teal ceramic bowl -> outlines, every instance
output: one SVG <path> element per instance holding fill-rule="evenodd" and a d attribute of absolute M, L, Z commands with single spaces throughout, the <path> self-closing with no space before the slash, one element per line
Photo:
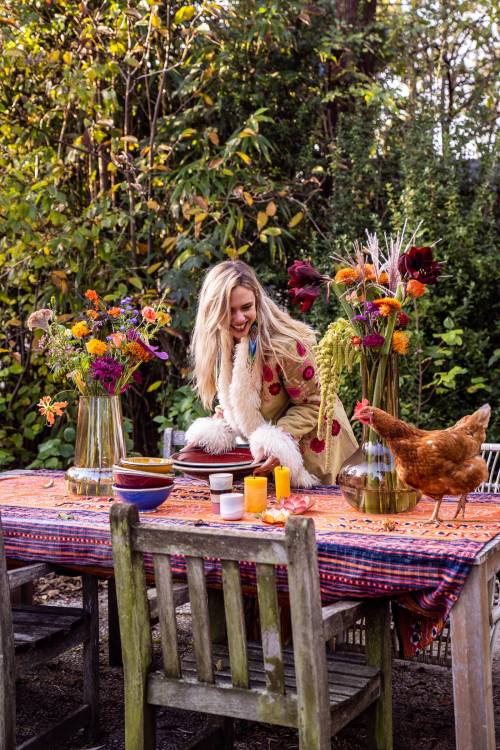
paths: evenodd
<path fill-rule="evenodd" d="M 158 488 L 132 489 L 117 485 L 113 485 L 112 489 L 114 497 L 120 501 L 136 505 L 139 511 L 144 511 L 153 510 L 160 506 L 169 496 L 173 488 L 174 484 L 168 484 L 170 485 Z"/>

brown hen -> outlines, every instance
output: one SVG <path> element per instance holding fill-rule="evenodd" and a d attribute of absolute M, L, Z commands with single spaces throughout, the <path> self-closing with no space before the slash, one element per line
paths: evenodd
<path fill-rule="evenodd" d="M 391 416 L 382 410 L 368 405 L 359 404 L 352 418 L 372 427 L 387 443 L 394 457 L 396 471 L 401 480 L 436 501 L 433 513 L 428 522 L 440 525 L 439 510 L 444 494 L 458 495 L 459 499 L 454 519 L 461 512 L 464 519 L 468 493 L 477 488 L 488 476 L 487 466 L 480 454 L 481 444 L 485 441 L 486 431 L 491 412 L 490 406 L 486 404 L 472 414 L 464 417 L 447 429 L 430 431 L 419 429 Z"/>

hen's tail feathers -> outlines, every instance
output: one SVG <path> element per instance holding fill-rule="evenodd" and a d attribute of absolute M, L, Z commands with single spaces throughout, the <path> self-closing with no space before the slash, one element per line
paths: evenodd
<path fill-rule="evenodd" d="M 491 406 L 487 403 L 479 408 L 476 412 L 476 414 L 483 424 L 486 429 L 491 415 Z"/>

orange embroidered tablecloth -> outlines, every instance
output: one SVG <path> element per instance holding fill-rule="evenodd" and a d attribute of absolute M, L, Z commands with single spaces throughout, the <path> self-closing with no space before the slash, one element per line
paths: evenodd
<path fill-rule="evenodd" d="M 465 581 L 471 565 L 483 546 L 500 532 L 500 495 L 471 494 L 464 522 L 450 521 L 437 528 L 423 523 L 431 515 L 433 503 L 422 500 L 412 512 L 393 516 L 365 516 L 352 509 L 341 497 L 338 487 L 321 487 L 306 492 L 315 500 L 314 509 L 308 513 L 315 521 L 322 597 L 325 603 L 338 599 L 389 596 L 398 604 L 400 633 L 407 656 L 416 653 L 439 632 Z M 0 476 L 0 507 L 7 555 L 13 559 L 42 561 L 92 570 L 103 575 L 112 575 L 112 555 L 108 516 L 112 498 L 75 497 L 67 494 L 62 472 L 42 470 L 17 474 L 8 472 Z M 270 531 L 274 529 L 248 513 L 241 521 L 226 522 L 212 513 L 207 485 L 203 482 L 180 478 L 166 503 L 155 511 L 141 514 L 141 521 L 165 524 L 204 524 L 217 528 L 228 527 Z M 206 561 L 207 581 L 214 586 L 220 584 L 220 567 L 216 561 Z M 253 582 L 253 565 L 241 563 L 242 584 L 251 586 Z M 457 501 L 444 499 L 441 515 L 451 518 Z M 174 570 L 180 575 L 184 574 L 184 561 L 180 558 L 175 561 Z M 286 575 L 279 583 L 286 591 Z"/>

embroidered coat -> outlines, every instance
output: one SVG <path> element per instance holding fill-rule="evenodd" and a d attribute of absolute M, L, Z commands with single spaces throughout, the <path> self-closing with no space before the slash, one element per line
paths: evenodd
<path fill-rule="evenodd" d="M 212 417 L 198 419 L 189 428 L 186 435 L 187 441 L 196 444 L 213 453 L 224 452 L 234 447 L 237 435 L 248 440 L 254 460 L 261 460 L 271 455 L 290 468 L 292 484 L 298 487 L 309 487 L 317 483 L 334 484 L 340 466 L 358 447 L 350 424 L 341 402 L 337 399 L 332 432 L 333 437 L 330 455 L 325 456 L 325 441 L 318 438 L 317 424 L 320 401 L 320 388 L 314 354 L 310 346 L 291 339 L 285 343 L 290 356 L 279 362 L 275 360 L 261 364 L 248 358 L 248 340 L 244 337 L 235 347 L 232 362 L 230 357 L 221 363 L 217 394 L 222 411 Z"/>

